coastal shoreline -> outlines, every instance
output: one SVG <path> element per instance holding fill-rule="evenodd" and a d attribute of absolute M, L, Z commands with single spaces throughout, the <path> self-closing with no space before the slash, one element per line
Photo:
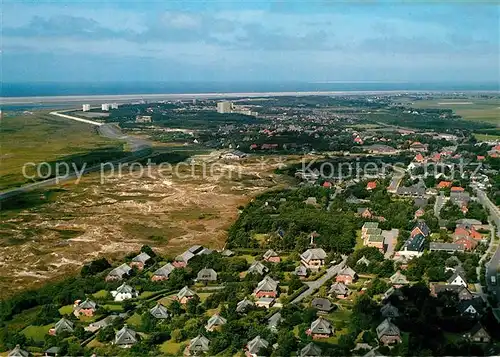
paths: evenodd
<path fill-rule="evenodd" d="M 121 103 L 125 103 L 136 100 L 178 100 L 201 99 L 234 98 L 249 97 L 247 98 L 264 97 L 289 96 L 310 96 L 319 95 L 336 96 L 367 95 L 408 94 L 427 93 L 431 94 L 444 93 L 457 93 L 457 91 L 443 90 L 382 90 L 378 91 L 307 91 L 263 92 L 229 92 L 225 93 L 221 92 L 205 93 L 176 93 L 154 94 L 129 94 L 107 95 L 85 95 L 63 96 L 41 96 L 19 97 L 0 97 L 0 105 L 40 104 L 86 102 L 91 103 L 107 101 Z M 498 91 L 464 90 L 459 93 L 489 93 L 498 94 Z"/>

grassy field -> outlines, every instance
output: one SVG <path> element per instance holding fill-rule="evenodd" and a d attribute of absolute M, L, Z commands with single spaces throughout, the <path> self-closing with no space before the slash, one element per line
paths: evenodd
<path fill-rule="evenodd" d="M 27 327 L 23 330 L 20 332 L 28 338 L 30 338 L 36 341 L 43 342 L 45 337 L 48 333 L 49 329 L 53 327 L 55 325 L 53 324 L 47 324 L 49 325 L 41 326 L 35 326 L 31 325 Z"/>
<path fill-rule="evenodd" d="M 0 190 L 21 185 L 29 181 L 23 177 L 22 169 L 24 164 L 31 162 L 36 163 L 66 160 L 73 160 L 82 155 L 88 156 L 93 150 L 98 150 L 100 156 L 104 153 L 115 153 L 123 151 L 122 143 L 101 137 L 93 126 L 84 123 L 80 123 L 55 117 L 43 112 L 36 112 L 36 114 L 2 118 L 0 137 L 2 145 L 0 159 Z M 34 174 L 32 169 L 29 173 Z"/>
<path fill-rule="evenodd" d="M 468 120 L 480 122 L 486 122 L 500 126 L 500 99 L 467 98 L 461 99 L 450 99 L 440 98 L 442 99 L 422 100 L 413 102 L 412 106 L 416 108 L 431 108 L 452 109 L 457 114 Z"/>
<path fill-rule="evenodd" d="M 479 134 L 475 133 L 474 136 L 478 141 L 489 141 L 500 140 L 500 136 L 499 135 L 495 135 Z"/>

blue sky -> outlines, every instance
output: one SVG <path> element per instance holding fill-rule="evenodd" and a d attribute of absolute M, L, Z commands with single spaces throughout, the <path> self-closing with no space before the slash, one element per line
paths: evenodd
<path fill-rule="evenodd" d="M 463 82 L 499 81 L 500 75 L 499 6 L 464 2 L 421 2 L 417 3 L 367 0 L 352 3 L 332 1 L 127 1 L 15 1 L 3 0 L 2 79 L 7 82 L 60 81 L 296 81 L 322 82 L 326 81 Z"/>

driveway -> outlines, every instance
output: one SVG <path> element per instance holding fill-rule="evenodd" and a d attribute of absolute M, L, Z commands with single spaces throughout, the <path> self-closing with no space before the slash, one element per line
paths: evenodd
<path fill-rule="evenodd" d="M 389 231 L 385 230 L 381 232 L 384 237 L 384 245 L 386 246 L 385 259 L 390 259 L 392 256 L 394 252 L 395 247 L 397 243 L 397 238 L 399 234 L 399 230 L 397 229 L 393 229 Z"/>

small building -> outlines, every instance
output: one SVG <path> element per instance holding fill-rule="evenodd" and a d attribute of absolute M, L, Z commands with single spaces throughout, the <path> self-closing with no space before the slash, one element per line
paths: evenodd
<path fill-rule="evenodd" d="M 135 122 L 138 123 L 151 123 L 152 121 L 152 116 L 146 115 L 137 115 L 135 119 Z"/>
<path fill-rule="evenodd" d="M 332 305 L 331 301 L 325 298 L 323 298 L 317 297 L 313 299 L 310 306 L 318 310 L 318 312 L 323 313 L 327 313 L 333 309 L 333 305 Z"/>
<path fill-rule="evenodd" d="M 317 201 L 316 197 L 309 197 L 303 202 L 307 205 L 309 205 L 316 206 L 317 205 Z"/>
<path fill-rule="evenodd" d="M 373 215 L 370 210 L 371 209 L 364 207 L 362 207 L 357 209 L 357 215 L 363 218 L 368 219 L 372 218 L 373 216 Z"/>
<path fill-rule="evenodd" d="M 143 270 L 146 264 L 151 258 L 147 253 L 143 252 L 141 252 L 141 253 L 133 258 L 131 264 L 130 262 L 130 266 L 135 267 L 139 270 Z"/>
<path fill-rule="evenodd" d="M 355 271 L 351 268 L 347 266 L 341 270 L 336 277 L 336 282 L 341 282 L 347 285 L 351 284 L 357 279 L 357 275 Z"/>
<path fill-rule="evenodd" d="M 310 327 L 311 328 L 306 331 L 306 334 L 310 335 L 313 339 L 326 338 L 330 337 L 334 332 L 333 328 L 330 322 L 322 317 L 319 317 L 318 319 L 312 322 Z"/>
<path fill-rule="evenodd" d="M 410 236 L 413 237 L 419 234 L 424 235 L 422 236 L 427 237 L 430 235 L 431 231 L 427 225 L 424 221 L 419 221 L 415 226 L 411 232 Z"/>
<path fill-rule="evenodd" d="M 362 235 L 363 236 L 367 235 L 367 231 L 370 229 L 378 229 L 379 227 L 379 222 L 365 222 L 362 227 L 361 231 Z"/>
<path fill-rule="evenodd" d="M 313 248 L 307 250 L 300 255 L 302 266 L 303 264 L 306 268 L 316 272 L 325 265 L 325 260 L 327 256 L 326 252 L 321 248 Z"/>
<path fill-rule="evenodd" d="M 269 276 L 265 276 L 264 279 L 259 282 L 255 290 L 254 291 L 254 295 L 258 298 L 266 297 L 271 298 L 276 298 L 278 294 L 278 282 L 274 280 Z"/>
<path fill-rule="evenodd" d="M 164 320 L 168 319 L 170 317 L 170 313 L 168 312 L 167 308 L 158 302 L 157 303 L 154 307 L 149 310 L 151 315 L 157 319 Z"/>
<path fill-rule="evenodd" d="M 278 326 L 281 322 L 283 320 L 280 312 L 278 312 L 274 314 L 268 319 L 268 328 L 273 332 L 277 332 L 278 328 Z"/>
<path fill-rule="evenodd" d="M 447 243 L 431 242 L 429 246 L 429 249 L 432 253 L 432 251 L 444 251 L 449 253 L 462 252 L 464 251 L 464 246 L 460 244 L 454 243 Z"/>
<path fill-rule="evenodd" d="M 206 337 L 202 335 L 198 335 L 198 336 L 192 339 L 191 339 L 186 351 L 188 356 L 194 356 L 203 354 L 208 352 L 209 351 L 209 347 L 210 341 Z"/>
<path fill-rule="evenodd" d="M 464 285 L 452 285 L 436 284 L 432 284 L 430 285 L 431 295 L 438 298 L 439 294 L 440 294 L 448 292 L 455 293 L 456 293 L 459 300 L 469 300 L 473 298 L 473 294 L 470 292 L 468 288 L 463 286 Z"/>
<path fill-rule="evenodd" d="M 357 260 L 356 265 L 362 265 L 369 266 L 370 264 L 370 262 L 363 254 L 362 258 L 358 259 L 358 262 Z"/>
<path fill-rule="evenodd" d="M 340 282 L 335 282 L 335 283 L 331 285 L 331 287 L 329 291 L 330 296 L 333 296 L 339 299 L 344 299 L 348 297 L 350 293 L 350 291 L 346 285 L 344 283 Z"/>
<path fill-rule="evenodd" d="M 368 247 L 373 247 L 378 249 L 379 251 L 384 252 L 384 243 L 385 239 L 383 235 L 368 235 L 365 241 L 364 240 L 364 245 Z"/>
<path fill-rule="evenodd" d="M 388 345 L 401 342 L 400 330 L 395 324 L 390 321 L 387 317 L 376 329 L 377 336 L 380 342 L 385 345 Z"/>
<path fill-rule="evenodd" d="M 294 273 L 296 275 L 300 278 L 302 279 L 306 278 L 308 274 L 306 266 L 300 265 L 295 268 Z"/>
<path fill-rule="evenodd" d="M 228 249 L 224 249 L 221 253 L 222 256 L 227 257 L 231 257 L 235 255 L 236 254 L 232 251 Z"/>
<path fill-rule="evenodd" d="M 466 338 L 470 341 L 474 343 L 490 343 L 491 341 L 491 337 L 483 326 L 480 322 L 477 322 L 470 331 L 466 334 L 463 336 Z"/>
<path fill-rule="evenodd" d="M 452 276 L 448 279 L 447 284 L 450 285 L 460 285 L 466 287 L 467 287 L 467 280 L 466 280 L 464 272 L 460 269 L 456 269 Z"/>
<path fill-rule="evenodd" d="M 393 296 L 399 298 L 397 299 L 401 300 L 403 299 L 403 295 L 400 289 L 392 286 L 384 293 L 383 297 L 383 301 L 386 301 Z"/>
<path fill-rule="evenodd" d="M 124 301 L 124 300 L 136 298 L 138 296 L 138 292 L 132 287 L 129 285 L 125 283 L 123 283 L 123 284 L 116 289 L 116 290 L 111 292 L 112 297 L 113 295 L 114 301 Z"/>
<path fill-rule="evenodd" d="M 254 261 L 251 265 L 247 271 L 247 273 L 250 273 L 262 275 L 266 274 L 269 270 L 266 266 L 259 261 Z"/>
<path fill-rule="evenodd" d="M 77 301 L 74 306 L 73 313 L 76 317 L 82 316 L 93 316 L 96 310 L 96 306 L 97 306 L 95 302 L 87 298 L 85 301 L 81 302 Z"/>
<path fill-rule="evenodd" d="M 186 304 L 188 301 L 196 296 L 196 293 L 190 289 L 188 288 L 190 287 L 185 286 L 177 293 L 176 298 L 181 304 Z"/>
<path fill-rule="evenodd" d="M 22 350 L 19 344 L 17 344 L 14 349 L 13 349 L 9 352 L 7 356 L 10 357 L 29 357 L 30 355 L 30 353 L 24 350 Z"/>
<path fill-rule="evenodd" d="M 409 283 L 405 275 L 403 274 L 398 270 L 397 272 L 390 277 L 390 281 L 392 285 L 396 287 L 400 287 Z"/>
<path fill-rule="evenodd" d="M 275 298 L 269 297 L 261 297 L 255 302 L 255 306 L 264 308 L 268 309 L 272 307 L 273 306 L 275 302 Z"/>
<path fill-rule="evenodd" d="M 59 356 L 60 348 L 56 346 L 53 346 L 44 351 L 44 356 L 47 357 L 55 357 Z"/>
<path fill-rule="evenodd" d="M 197 275 L 197 281 L 202 282 L 206 284 L 210 282 L 214 282 L 217 281 L 217 274 L 214 269 L 209 268 L 205 268 L 201 270 L 200 270 Z"/>
<path fill-rule="evenodd" d="M 390 303 L 388 303 L 383 306 L 382 306 L 380 310 L 382 317 L 387 318 L 395 318 L 399 316 L 399 312 L 398 308 L 394 306 Z"/>
<path fill-rule="evenodd" d="M 462 300 L 458 302 L 457 308 L 461 315 L 464 316 L 474 317 L 473 318 L 483 315 L 484 305 L 482 298 L 478 297 L 474 298 L 469 300 Z"/>
<path fill-rule="evenodd" d="M 50 335 L 59 335 L 62 333 L 73 333 L 74 330 L 74 326 L 73 322 L 65 318 L 61 318 L 55 325 L 54 328 L 50 329 L 49 332 Z"/>
<path fill-rule="evenodd" d="M 125 324 L 122 329 L 121 329 L 116 333 L 115 337 L 114 344 L 122 348 L 129 348 L 133 346 L 134 344 L 138 342 L 138 340 L 137 333 L 133 330 L 129 328 L 128 328 L 127 324 Z"/>
<path fill-rule="evenodd" d="M 237 303 L 236 312 L 240 313 L 244 313 L 246 312 L 253 307 L 254 307 L 254 303 L 246 298 Z"/>
<path fill-rule="evenodd" d="M 88 331 L 93 333 L 97 331 L 102 328 L 104 328 L 112 324 L 114 320 L 119 316 L 117 315 L 109 315 L 104 318 L 98 321 L 90 323 L 87 327 L 84 328 L 85 331 Z"/>
<path fill-rule="evenodd" d="M 247 154 L 238 150 L 234 150 L 229 152 L 224 153 L 221 155 L 221 159 L 230 160 L 239 160 L 244 158 L 247 157 Z"/>
<path fill-rule="evenodd" d="M 219 315 L 217 314 L 213 314 L 215 315 L 211 316 L 207 323 L 207 325 L 205 327 L 206 330 L 210 332 L 214 331 L 218 329 L 223 325 L 227 323 L 227 320 Z"/>
<path fill-rule="evenodd" d="M 367 183 L 366 190 L 370 191 L 376 188 L 377 186 L 377 182 L 375 181 L 371 181 Z"/>
<path fill-rule="evenodd" d="M 256 337 L 247 343 L 245 351 L 245 356 L 250 357 L 257 357 L 262 355 L 260 354 L 259 354 L 263 349 L 267 349 L 269 345 L 269 342 L 259 336 L 256 336 Z"/>
<path fill-rule="evenodd" d="M 274 250 L 270 249 L 264 253 L 263 258 L 264 261 L 275 263 L 279 263 L 281 261 L 280 257 Z"/>
<path fill-rule="evenodd" d="M 152 281 L 161 281 L 168 280 L 169 276 L 173 272 L 175 268 L 171 263 L 168 263 L 156 270 L 153 274 L 151 278 Z"/>
<path fill-rule="evenodd" d="M 107 281 L 118 281 L 123 279 L 125 275 L 128 275 L 132 269 L 130 266 L 125 263 L 115 268 L 109 272 L 105 279 Z"/>
<path fill-rule="evenodd" d="M 319 346 L 318 346 L 312 342 L 310 342 L 310 343 L 300 350 L 300 352 L 298 353 L 300 357 L 318 357 L 322 355 L 322 351 Z"/>
<path fill-rule="evenodd" d="M 188 250 L 183 253 L 175 257 L 174 262 L 171 264 L 176 268 L 183 268 L 187 266 L 189 261 L 190 260 L 196 255 L 191 252 L 191 251 Z"/>

